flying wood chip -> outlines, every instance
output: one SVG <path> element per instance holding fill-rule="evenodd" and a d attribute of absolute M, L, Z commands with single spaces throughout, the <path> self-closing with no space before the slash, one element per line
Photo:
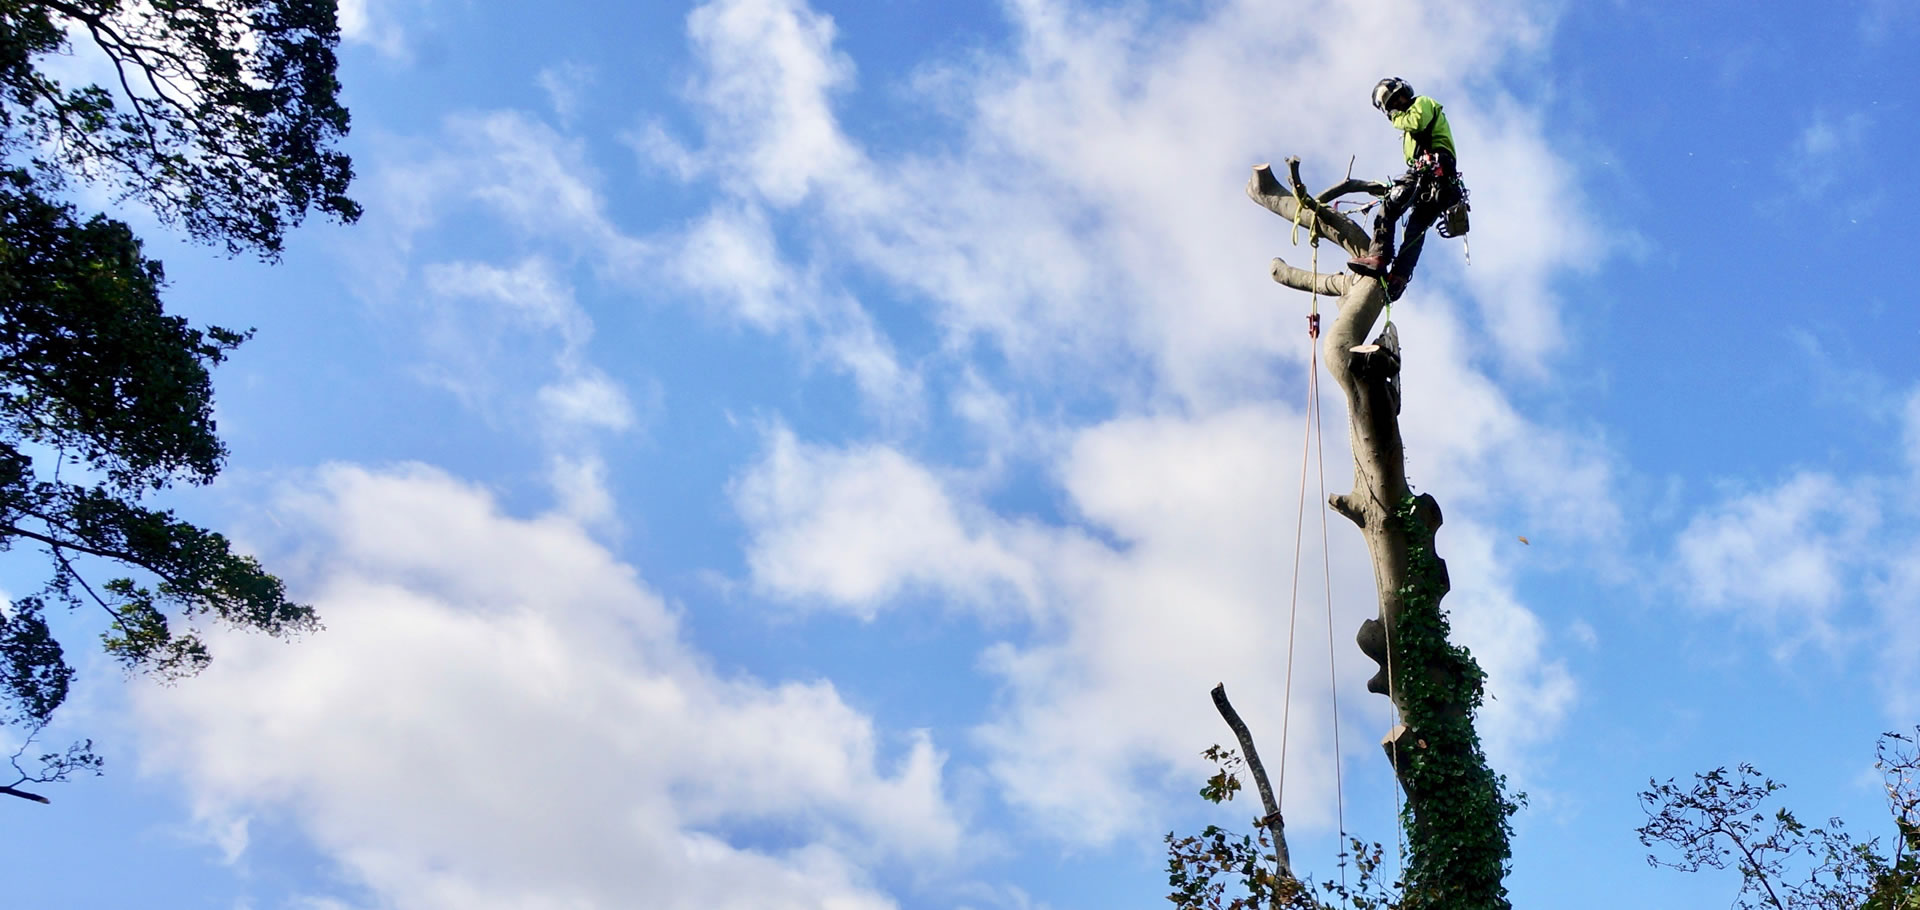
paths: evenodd
<path fill-rule="evenodd" d="M 1518 536 L 1517 539 L 1524 545 L 1529 545 L 1530 547 L 1530 542 L 1527 537 L 1523 536 Z"/>

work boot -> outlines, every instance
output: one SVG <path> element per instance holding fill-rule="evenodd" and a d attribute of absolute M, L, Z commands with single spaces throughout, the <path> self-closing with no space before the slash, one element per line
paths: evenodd
<path fill-rule="evenodd" d="M 1388 276 L 1386 280 L 1386 288 L 1389 302 L 1399 301 L 1405 290 L 1408 282 L 1408 277 L 1404 275 L 1394 274 Z"/>
<path fill-rule="evenodd" d="M 1348 263 L 1350 270 L 1357 274 L 1369 277 L 1380 277 L 1384 275 L 1392 262 L 1392 255 L 1369 251 L 1369 255 L 1350 259 Z"/>

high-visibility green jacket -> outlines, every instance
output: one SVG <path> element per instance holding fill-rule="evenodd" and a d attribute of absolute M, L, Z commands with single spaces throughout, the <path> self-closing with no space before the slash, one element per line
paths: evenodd
<path fill-rule="evenodd" d="M 1411 165 L 1423 150 L 1437 149 L 1457 158 L 1450 128 L 1441 105 L 1429 96 L 1417 96 L 1408 109 L 1389 116 L 1391 123 L 1403 132 L 1403 152 L 1407 162 Z"/>

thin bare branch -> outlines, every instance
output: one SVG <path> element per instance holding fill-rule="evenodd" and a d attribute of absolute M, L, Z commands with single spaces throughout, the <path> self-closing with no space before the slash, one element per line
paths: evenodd
<path fill-rule="evenodd" d="M 1284 833 L 1284 820 L 1280 808 L 1263 767 L 1249 729 L 1232 706 L 1222 683 L 1215 686 L 1210 694 L 1217 709 L 1236 736 L 1250 772 L 1254 778 L 1266 815 L 1260 821 L 1273 835 L 1280 876 L 1294 879 Z"/>

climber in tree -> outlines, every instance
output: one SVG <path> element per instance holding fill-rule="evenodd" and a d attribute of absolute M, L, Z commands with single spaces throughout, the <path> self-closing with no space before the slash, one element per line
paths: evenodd
<path fill-rule="evenodd" d="M 1380 80 L 1373 89 L 1372 102 L 1403 134 L 1403 151 L 1409 170 L 1393 181 L 1374 224 L 1372 242 L 1366 256 L 1349 260 L 1350 270 L 1361 275 L 1386 278 L 1389 299 L 1399 299 L 1418 260 L 1427 229 L 1464 198 L 1456 169 L 1454 139 L 1441 105 L 1429 96 L 1417 96 L 1407 81 L 1393 76 Z M 1403 250 L 1397 259 L 1394 254 L 1394 232 L 1397 220 L 1410 209 Z"/>

